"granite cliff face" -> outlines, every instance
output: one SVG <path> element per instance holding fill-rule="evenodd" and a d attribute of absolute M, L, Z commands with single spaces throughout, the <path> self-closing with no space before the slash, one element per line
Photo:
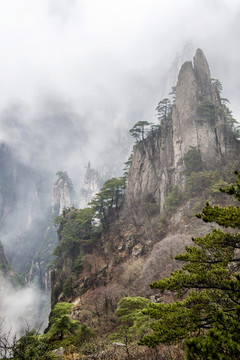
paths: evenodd
<path fill-rule="evenodd" d="M 191 147 L 198 149 L 205 169 L 215 169 L 225 165 L 233 159 L 237 159 L 240 147 L 240 143 L 236 138 L 227 124 L 223 114 L 221 110 L 222 106 L 218 89 L 216 85 L 212 83 L 208 64 L 202 50 L 198 49 L 194 58 L 193 63 L 189 61 L 183 64 L 179 73 L 176 89 L 176 100 L 172 107 L 172 116 L 165 120 L 162 124 L 159 133 L 149 137 L 135 147 L 132 160 L 132 164 L 129 171 L 128 184 L 126 191 L 126 202 L 130 204 L 144 197 L 148 194 L 152 194 L 159 203 L 163 212 L 167 191 L 174 185 L 178 185 L 183 192 L 185 185 L 185 181 L 184 170 L 186 169 L 184 161 L 184 157 Z"/>
<path fill-rule="evenodd" d="M 209 68 L 205 57 L 202 50 L 198 49 L 194 58 L 194 63 L 186 62 L 182 67 L 179 74 L 176 90 L 176 103 L 173 108 L 172 119 L 173 137 L 174 159 L 174 166 L 176 169 L 176 180 L 178 180 L 180 172 L 184 169 L 182 161 L 183 157 L 187 152 L 191 146 L 197 147 L 200 152 L 204 167 L 208 169 L 223 165 L 238 154 L 239 148 L 239 143 L 228 126 L 221 111 L 222 104 L 217 86 L 211 80 Z"/>

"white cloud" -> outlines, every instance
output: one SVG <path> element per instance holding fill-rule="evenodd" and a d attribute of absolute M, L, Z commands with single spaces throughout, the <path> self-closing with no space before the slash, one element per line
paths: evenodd
<path fill-rule="evenodd" d="M 96 158 L 96 154 L 104 152 L 104 143 L 109 142 L 115 136 L 121 126 L 127 127 L 135 122 L 137 116 L 152 120 L 155 106 L 161 95 L 166 90 L 162 81 L 176 55 L 186 41 L 191 40 L 194 47 L 201 47 L 205 52 L 213 75 L 222 81 L 225 95 L 231 100 L 235 115 L 240 114 L 240 108 L 238 104 L 240 76 L 238 69 L 240 54 L 238 43 L 240 29 L 238 24 L 240 6 L 238 1 L 217 0 L 211 1 L 203 0 L 101 0 L 21 0 L 1 1 L 0 2 L 0 109 L 4 109 L 12 103 L 22 102 L 29 108 L 20 121 L 28 128 L 29 133 L 37 131 L 44 145 L 41 157 L 45 158 L 50 153 L 54 160 L 54 150 L 59 148 L 58 140 L 62 141 L 61 135 L 50 138 L 44 123 L 44 115 L 48 116 L 49 109 L 44 108 L 46 98 L 56 98 L 59 103 L 67 103 L 72 112 L 77 114 L 79 119 L 79 129 L 87 128 L 90 142 L 73 146 L 72 154 L 69 148 L 62 160 L 62 165 L 72 164 L 69 168 L 74 168 L 74 159 L 79 157 L 81 152 L 82 162 Z M 13 137 L 6 126 L 2 126 L 0 117 L 1 138 L 13 140 L 20 149 L 26 144 L 19 143 L 19 129 L 13 130 L 18 133 Z M 30 138 L 27 147 L 21 151 L 29 154 L 29 149 L 36 144 Z M 59 126 L 56 119 L 56 132 Z"/>
<path fill-rule="evenodd" d="M 47 314 L 44 314 L 44 323 L 41 323 L 42 319 L 40 310 L 49 313 L 50 307 L 49 300 L 38 287 L 33 284 L 24 288 L 18 288 L 14 287 L 4 279 L 0 277 L 0 291 L 1 289 L 0 300 L 1 314 L 0 321 L 2 334 L 10 332 L 10 336 L 9 340 L 11 343 L 11 338 L 22 336 L 26 330 L 30 330 L 34 328 L 42 332 L 46 326 Z"/>

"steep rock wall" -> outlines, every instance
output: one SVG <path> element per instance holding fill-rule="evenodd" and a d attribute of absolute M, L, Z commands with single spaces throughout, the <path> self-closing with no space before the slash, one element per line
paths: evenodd
<path fill-rule="evenodd" d="M 184 63 L 180 71 L 176 88 L 176 103 L 173 107 L 172 117 L 173 135 L 174 163 L 176 177 L 176 181 L 181 181 L 181 173 L 184 169 L 183 158 L 191 146 L 196 147 L 200 151 L 203 163 L 206 168 L 214 168 L 223 164 L 239 151 L 239 143 L 236 139 L 227 125 L 221 112 L 221 102 L 218 90 L 216 86 L 212 85 L 209 68 L 205 57 L 202 50 L 198 49 L 194 58 L 194 65 L 190 62 Z M 204 108 L 201 115 L 201 107 Z M 205 113 L 209 111 L 209 115 Z"/>
<path fill-rule="evenodd" d="M 156 201 L 160 202 L 160 209 L 163 210 L 166 195 L 173 185 L 177 185 L 183 191 L 185 187 L 185 177 L 183 173 L 185 169 L 184 156 L 192 146 L 200 151 L 203 164 L 205 169 L 215 169 L 225 165 L 234 158 L 237 158 L 240 150 L 240 143 L 236 138 L 227 124 L 221 109 L 222 106 L 219 92 L 216 86 L 212 84 L 209 67 L 202 50 L 198 49 L 194 58 L 193 64 L 189 61 L 183 64 L 179 73 L 176 89 L 176 100 L 172 107 L 172 116 L 161 123 L 161 128 L 155 135 L 151 135 L 136 145 L 135 146 L 131 166 L 129 170 L 128 183 L 126 191 L 126 203 L 129 205 L 144 197 L 148 194 L 152 194 Z"/>
<path fill-rule="evenodd" d="M 146 197 L 150 194 L 156 200 L 160 202 L 161 207 L 163 206 L 167 190 L 171 185 L 173 181 L 174 170 L 173 166 L 174 164 L 173 151 L 172 128 L 171 123 L 164 122 L 160 130 L 142 141 L 134 147 L 132 162 L 129 170 L 127 187 L 125 197 L 127 206 L 134 205 L 135 201 Z"/>

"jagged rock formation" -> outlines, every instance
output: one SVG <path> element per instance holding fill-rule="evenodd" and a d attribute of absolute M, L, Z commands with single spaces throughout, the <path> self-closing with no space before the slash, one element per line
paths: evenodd
<path fill-rule="evenodd" d="M 71 180 L 68 176 L 66 172 L 58 172 L 57 174 L 59 177 L 56 183 L 55 184 L 53 191 L 52 202 L 52 212 L 56 213 L 57 215 L 61 214 L 64 208 L 70 208 L 73 204 L 73 188 Z"/>
<path fill-rule="evenodd" d="M 87 205 L 92 199 L 97 192 L 99 192 L 102 184 L 102 180 L 99 174 L 98 170 L 92 169 L 91 170 L 91 165 L 89 161 L 88 163 L 85 174 L 84 179 L 84 183 L 81 189 L 80 193 L 80 197 L 79 208 L 85 208 Z"/>
<path fill-rule="evenodd" d="M 206 168 L 214 168 L 222 165 L 236 156 L 239 150 L 239 143 L 227 125 L 221 110 L 222 105 L 217 87 L 212 83 L 208 64 L 202 50 L 198 49 L 194 58 L 194 64 L 187 62 L 181 68 L 176 89 L 176 104 L 173 108 L 172 120 L 173 134 L 174 162 L 176 176 L 175 177 L 177 181 L 184 165 L 182 162 L 183 157 L 192 145 L 200 150 L 202 160 Z M 205 109 L 210 111 L 200 111 Z"/>
<path fill-rule="evenodd" d="M 129 171 L 124 199 L 120 210 L 112 208 L 108 225 L 97 238 L 93 239 L 81 237 L 81 232 L 72 244 L 70 249 L 66 249 L 66 243 L 59 247 L 57 266 L 52 273 L 52 305 L 59 301 L 74 301 L 76 308 L 75 318 L 94 326 L 94 315 L 110 317 L 110 312 L 116 309 L 117 301 L 123 296 L 133 296 L 137 295 L 150 297 L 157 295 L 147 286 L 151 281 L 162 276 L 167 276 L 175 268 L 174 255 L 192 242 L 190 237 L 204 235 L 212 227 L 193 216 L 202 209 L 207 198 L 202 195 L 210 196 L 216 204 L 219 199 L 212 190 L 212 184 L 219 189 L 218 180 L 225 181 L 229 179 L 229 173 L 221 178 L 230 162 L 239 161 L 240 142 L 236 138 L 230 127 L 224 114 L 218 89 L 211 79 L 208 65 L 202 50 L 197 50 L 194 62 L 185 62 L 180 71 L 176 88 L 176 100 L 172 107 L 171 115 L 163 120 L 160 127 L 134 146 L 132 160 Z M 73 211 L 68 211 L 61 224 L 62 228 L 67 224 L 70 228 L 76 216 Z M 206 184 L 194 184 L 195 190 L 189 189 L 189 180 L 197 182 L 199 176 L 213 179 Z M 192 150 L 197 156 L 190 171 L 186 157 Z M 165 203 L 173 201 L 174 207 L 168 209 Z M 176 192 L 169 200 L 169 195 L 174 188 Z M 62 239 L 60 230 L 60 244 Z"/>
<path fill-rule="evenodd" d="M 172 116 L 163 122 L 159 133 L 149 137 L 135 147 L 128 178 L 128 185 L 126 191 L 126 201 L 128 205 L 133 203 L 149 194 L 153 195 L 156 201 L 160 202 L 160 207 L 163 212 L 166 195 L 171 186 L 178 185 L 182 191 L 185 186 L 185 177 L 183 173 L 185 169 L 184 156 L 192 146 L 199 150 L 203 164 L 205 169 L 212 169 L 222 166 L 234 158 L 237 159 L 240 147 L 239 141 L 236 138 L 227 124 L 221 111 L 221 101 L 217 87 L 212 83 L 208 64 L 202 50 L 198 49 L 194 58 L 193 64 L 189 61 L 183 64 L 179 74 L 176 89 L 176 101 L 172 108 Z"/>
<path fill-rule="evenodd" d="M 80 190 L 80 192 L 79 196 L 80 200 L 78 201 L 80 209 L 84 209 L 88 204 L 101 189 L 104 183 L 104 182 L 113 177 L 115 177 L 117 172 L 115 168 L 109 164 L 111 166 L 108 166 L 104 165 L 101 169 L 101 170 L 91 168 L 91 164 L 92 163 L 88 162 L 84 178 L 84 183 Z"/>
<path fill-rule="evenodd" d="M 187 41 L 184 45 L 180 51 L 178 51 L 172 64 L 168 72 L 165 76 L 164 83 L 166 83 L 162 97 L 168 97 L 168 96 L 170 89 L 176 85 L 177 80 L 180 68 L 185 61 L 187 61 L 193 57 L 195 49 L 191 41 Z"/>

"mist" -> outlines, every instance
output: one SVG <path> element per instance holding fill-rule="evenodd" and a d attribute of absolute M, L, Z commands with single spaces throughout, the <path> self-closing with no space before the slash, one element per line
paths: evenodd
<path fill-rule="evenodd" d="M 240 55 L 239 44 L 240 26 L 239 21 L 240 5 L 238 0 L 147 0 L 101 0 L 12 0 L 0 2 L 0 45 L 1 49 L 0 72 L 0 141 L 9 147 L 16 162 L 25 167 L 24 174 L 15 173 L 12 187 L 16 193 L 12 204 L 7 211 L 1 231 L 1 239 L 8 250 L 9 259 L 14 258 L 13 250 L 26 229 L 28 210 L 33 202 L 35 232 L 41 233 L 46 212 L 51 204 L 51 195 L 58 170 L 67 171 L 73 182 L 76 191 L 80 190 L 88 160 L 93 168 L 102 169 L 107 166 L 109 175 L 120 176 L 133 144 L 133 140 L 129 135 L 129 129 L 139 120 L 156 121 L 156 107 L 159 101 L 168 95 L 177 80 L 177 74 L 183 62 L 192 59 L 197 48 L 203 49 L 210 66 L 212 77 L 221 80 L 223 87 L 223 96 L 228 98 L 236 120 L 240 119 L 240 74 L 239 69 Z M 6 312 L 9 322 L 17 318 L 15 310 L 19 311 L 19 319 L 37 316 L 33 306 L 39 294 L 39 289 L 34 287 L 17 290 L 17 297 L 12 288 L 4 285 L 5 298 L 1 290 L 0 313 Z M 32 199 L 37 181 L 44 181 L 42 203 Z M 20 332 L 20 321 L 12 325 L 13 332 Z M 15 297 L 19 299 L 19 310 L 14 304 Z M 37 248 L 37 239 L 34 243 Z"/>
<path fill-rule="evenodd" d="M 197 48 L 202 48 L 209 62 L 213 77 L 219 78 L 223 85 L 224 93 L 230 100 L 234 115 L 238 120 L 240 113 L 240 106 L 238 100 L 240 77 L 237 70 L 240 57 L 238 46 L 239 25 L 238 20 L 240 8 L 238 1 L 192 1 L 186 0 L 176 1 L 112 1 L 108 0 L 98 1 L 35 0 L 37 1 L 24 0 L 20 3 L 16 0 L 0 4 L 1 75 L 0 96 L 0 140 L 10 143 L 25 163 L 52 171 L 65 170 L 78 182 L 82 176 L 88 160 L 95 167 L 100 167 L 105 163 L 109 163 L 109 152 L 116 148 L 116 144 L 120 138 L 125 148 L 121 157 L 116 150 L 112 155 L 114 162 L 119 159 L 119 171 L 132 143 L 128 136 L 128 131 L 136 121 L 143 120 L 154 121 L 156 104 L 162 97 L 167 95 L 176 82 L 176 74 L 179 69 L 175 69 L 175 76 L 169 73 L 171 66 L 182 53 L 185 45 L 189 43 L 192 51 L 188 51 L 189 61 Z M 171 77 L 171 83 L 166 78 L 166 73 Z"/>
<path fill-rule="evenodd" d="M 14 337 L 23 336 L 27 330 L 32 330 L 34 327 L 38 332 L 43 332 L 47 325 L 46 321 L 47 317 L 45 315 L 44 321 L 41 322 L 40 317 L 39 309 L 42 309 L 48 296 L 40 290 L 37 285 L 33 283 L 23 288 L 17 288 L 12 286 L 11 283 L 1 278 L 0 281 L 0 287 L 1 291 L 0 296 L 0 301 L 1 315 L 0 319 L 1 329 L 1 335 L 9 332 L 9 342 L 11 343 Z M 45 312 L 49 312 L 49 308 L 45 308 Z"/>

